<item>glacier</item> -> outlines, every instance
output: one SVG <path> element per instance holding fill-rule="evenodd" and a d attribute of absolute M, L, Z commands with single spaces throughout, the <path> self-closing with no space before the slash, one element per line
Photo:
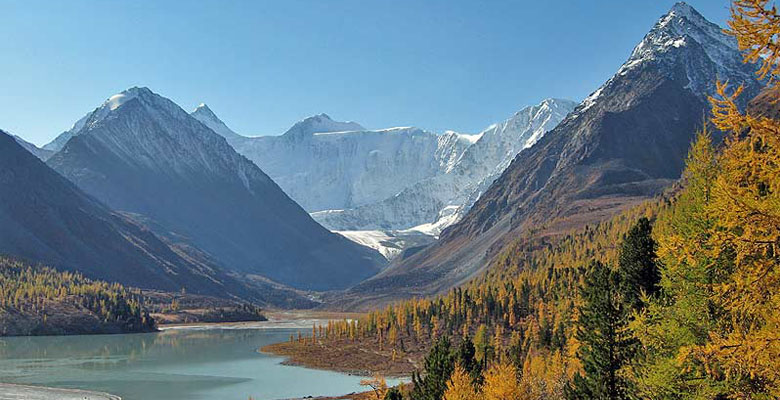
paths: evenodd
<path fill-rule="evenodd" d="M 235 133 L 205 104 L 198 105 L 191 115 L 222 136 L 241 154 L 253 161 L 322 225 L 355 241 L 376 249 L 389 259 L 399 255 L 402 249 L 427 243 L 434 239 L 447 227 L 457 222 L 478 198 L 503 171 L 520 151 L 531 146 L 569 114 L 577 105 L 573 101 L 549 98 L 536 105 L 523 108 L 505 121 L 491 125 L 475 135 L 449 131 L 439 134 L 414 127 L 400 127 L 370 130 L 355 122 L 334 121 L 326 113 L 313 116 L 296 123 L 282 135 L 250 137 Z"/>

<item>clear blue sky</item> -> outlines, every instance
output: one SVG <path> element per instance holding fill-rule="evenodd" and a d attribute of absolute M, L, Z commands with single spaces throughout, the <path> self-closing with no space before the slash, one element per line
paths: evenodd
<path fill-rule="evenodd" d="M 370 128 L 412 125 L 439 132 L 448 129 L 472 133 L 507 117 L 519 108 L 552 96 L 581 100 L 613 74 L 652 25 L 675 2 L 654 0 L 468 1 L 444 0 L 404 0 L 382 1 L 351 0 L 205 1 L 0 1 L 0 129 L 9 130 L 39 145 L 47 142 L 109 96 L 131 86 L 147 86 L 189 110 L 204 101 L 230 126 L 242 135 L 279 134 L 297 120 L 322 111 L 339 120 L 354 120 Z M 688 2 L 709 19 L 722 25 L 728 17 L 728 0 L 695 0 Z"/>

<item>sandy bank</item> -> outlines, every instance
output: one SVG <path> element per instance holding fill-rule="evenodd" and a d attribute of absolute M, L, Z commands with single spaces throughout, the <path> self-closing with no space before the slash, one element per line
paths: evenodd
<path fill-rule="evenodd" d="M 35 386 L 30 386 L 0 383 L 0 400 L 122 400 L 117 396 L 105 393 L 71 389 L 64 389 Z"/>

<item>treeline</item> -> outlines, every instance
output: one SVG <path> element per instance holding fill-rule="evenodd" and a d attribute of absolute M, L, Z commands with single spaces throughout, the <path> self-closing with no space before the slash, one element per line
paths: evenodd
<path fill-rule="evenodd" d="M 458 399 L 773 399 L 780 398 L 780 120 L 743 112 L 735 105 L 741 90 L 718 83 L 718 95 L 711 99 L 713 106 L 710 124 L 727 135 L 722 146 L 715 149 L 706 125 L 690 149 L 681 189 L 670 199 L 651 203 L 554 243 L 527 237 L 505 251 L 483 278 L 434 299 L 405 301 L 356 321 L 333 322 L 314 329 L 312 341 L 337 343 L 346 339 L 393 350 L 392 357 L 402 357 L 409 343 L 427 343 L 431 350 L 409 393 L 393 390 L 383 391 L 384 398 L 421 400 Z M 767 0 L 735 0 L 728 31 L 736 37 L 749 62 L 761 63 L 760 78 L 765 78 L 768 93 L 776 93 L 780 76 L 780 14 Z M 473 359 L 461 354 L 473 346 Z M 774 108 L 780 99 L 770 97 Z"/>
<path fill-rule="evenodd" d="M 75 310 L 86 310 L 100 322 L 114 326 L 124 332 L 146 332 L 155 330 L 155 322 L 145 310 L 142 296 L 118 284 L 90 280 L 77 273 L 69 272 L 60 272 L 47 267 L 32 266 L 16 260 L 0 257 L 0 310 L 4 315 L 4 323 L 0 334 L 15 334 L 6 331 L 11 324 L 10 318 L 16 316 L 28 322 L 35 320 L 42 326 L 33 329 L 42 332 L 48 332 L 47 324 L 62 317 L 57 313 Z"/>

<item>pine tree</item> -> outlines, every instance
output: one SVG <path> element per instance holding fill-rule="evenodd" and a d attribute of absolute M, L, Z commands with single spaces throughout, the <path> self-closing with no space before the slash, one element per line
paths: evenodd
<path fill-rule="evenodd" d="M 441 400 L 442 397 L 447 387 L 447 383 L 454 369 L 454 362 L 451 350 L 451 345 L 448 338 L 445 336 L 439 338 L 431 349 L 424 361 L 424 375 L 421 377 L 418 373 L 414 373 L 412 377 L 413 387 L 412 398 L 416 400 Z"/>
<path fill-rule="evenodd" d="M 659 245 L 658 251 L 661 267 L 660 295 L 653 299 L 637 320 L 632 323 L 632 329 L 642 343 L 644 359 L 637 371 L 638 389 L 640 396 L 663 399 L 714 398 L 724 392 L 722 379 L 712 379 L 700 363 L 689 357 L 681 357 L 681 350 L 703 345 L 707 342 L 710 333 L 722 329 L 724 313 L 713 301 L 713 285 L 724 279 L 723 263 L 711 257 L 710 237 L 713 231 L 715 221 L 708 212 L 714 183 L 717 173 L 716 157 L 709 131 L 705 128 L 697 136 L 689 152 L 683 177 L 685 188 L 676 198 L 671 206 L 660 212 L 654 229 Z"/>
<path fill-rule="evenodd" d="M 403 397 L 401 390 L 396 387 L 393 387 L 388 390 L 385 394 L 384 400 L 404 400 Z"/>
<path fill-rule="evenodd" d="M 623 369 L 633 357 L 636 349 L 636 341 L 627 329 L 628 315 L 619 291 L 620 282 L 618 274 L 599 262 L 593 262 L 580 293 L 584 303 L 579 310 L 577 336 L 581 344 L 578 354 L 584 369 L 584 376 L 578 373 L 566 393 L 568 399 L 613 400 L 629 398 L 630 382 L 625 378 Z"/>
<path fill-rule="evenodd" d="M 457 363 L 459 365 L 468 373 L 472 380 L 472 383 L 477 384 L 481 384 L 482 372 L 482 367 L 475 357 L 476 352 L 475 347 L 472 341 L 469 337 L 465 337 L 458 346 L 454 356 Z"/>
<path fill-rule="evenodd" d="M 652 227 L 650 222 L 647 218 L 641 217 L 628 233 L 621 245 L 618 261 L 620 277 L 621 290 L 625 303 L 633 309 L 638 310 L 643 307 L 642 295 L 652 296 L 657 292 L 660 279 L 660 273 L 658 268 L 656 251 L 657 245 L 652 236 Z"/>

